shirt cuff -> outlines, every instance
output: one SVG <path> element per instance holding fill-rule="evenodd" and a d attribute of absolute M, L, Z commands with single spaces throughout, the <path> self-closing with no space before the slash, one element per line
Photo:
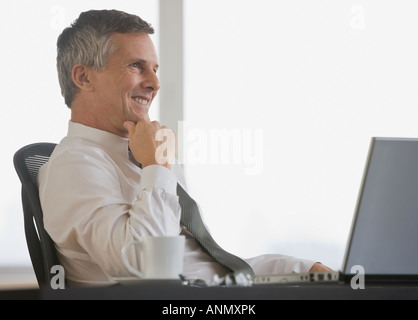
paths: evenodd
<path fill-rule="evenodd" d="M 177 179 L 174 173 L 169 169 L 163 166 L 159 165 L 151 165 L 142 169 L 141 182 L 141 186 L 146 189 L 149 188 L 157 188 L 165 190 L 168 193 L 175 195 L 177 195 Z"/>

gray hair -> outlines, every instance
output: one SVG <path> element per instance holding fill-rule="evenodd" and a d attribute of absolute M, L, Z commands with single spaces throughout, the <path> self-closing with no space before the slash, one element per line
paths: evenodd
<path fill-rule="evenodd" d="M 69 27 L 65 29 L 58 38 L 57 45 L 57 67 L 59 83 L 61 88 L 61 92 L 65 100 L 65 104 L 70 108 L 78 89 L 72 79 L 72 70 L 75 64 L 82 64 L 101 72 L 105 68 L 108 57 L 114 52 L 115 48 L 112 42 L 111 33 L 129 33 L 133 32 L 142 33 L 153 34 L 154 30 L 152 26 L 138 16 L 115 10 L 91 10 L 82 13 Z"/>

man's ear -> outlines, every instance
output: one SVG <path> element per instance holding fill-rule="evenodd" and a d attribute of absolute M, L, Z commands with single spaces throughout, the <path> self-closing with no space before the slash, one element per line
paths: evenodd
<path fill-rule="evenodd" d="M 92 70 L 88 67 L 84 65 L 80 64 L 77 64 L 73 67 L 72 72 L 72 79 L 75 85 L 81 90 L 88 91 L 92 91 L 94 87 L 93 88 L 93 83 L 91 82 Z"/>

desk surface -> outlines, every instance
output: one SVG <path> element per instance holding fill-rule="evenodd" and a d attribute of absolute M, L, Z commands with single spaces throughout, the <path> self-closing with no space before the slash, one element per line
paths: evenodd
<path fill-rule="evenodd" d="M 371 299 L 376 300 L 418 300 L 418 286 L 398 285 L 366 285 L 365 289 L 354 290 L 348 285 L 341 284 L 288 286 L 280 285 L 245 287 L 212 287 L 202 288 L 160 284 L 154 285 L 117 286 L 107 287 L 75 287 L 55 290 L 47 289 L 9 290 L 0 291 L 0 299 L 29 299 L 52 300 L 58 299 L 67 300 L 136 300 L 344 300 L 348 299 L 363 300 Z"/>

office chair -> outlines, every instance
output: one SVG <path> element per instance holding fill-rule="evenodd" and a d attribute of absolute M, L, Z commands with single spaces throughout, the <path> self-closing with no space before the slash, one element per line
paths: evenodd
<path fill-rule="evenodd" d="M 59 264 L 54 243 L 44 228 L 42 208 L 40 204 L 38 184 L 37 182 L 38 172 L 41 166 L 48 161 L 50 156 L 56 145 L 55 143 L 35 143 L 23 147 L 16 152 L 13 159 L 16 171 L 22 184 L 22 205 L 24 217 L 24 227 L 27 244 L 31 260 L 39 287 L 50 287 L 51 267 Z"/>

